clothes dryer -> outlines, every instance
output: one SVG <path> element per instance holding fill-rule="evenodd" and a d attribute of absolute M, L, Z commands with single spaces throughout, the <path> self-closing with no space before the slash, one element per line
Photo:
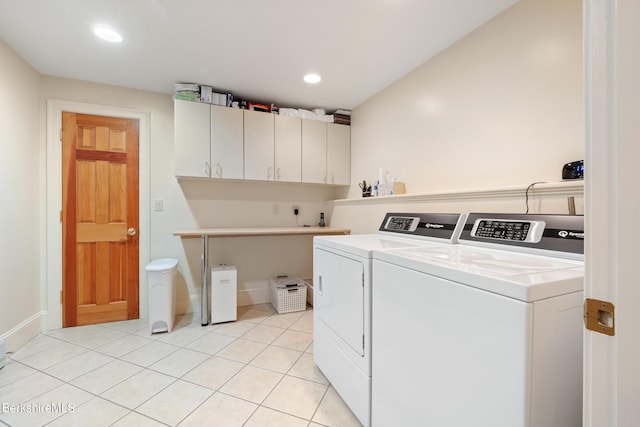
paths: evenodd
<path fill-rule="evenodd" d="M 411 247 L 437 247 L 454 243 L 464 224 L 465 215 L 454 214 L 387 213 L 377 234 L 337 236 L 319 236 L 314 238 L 314 359 L 317 365 L 363 425 L 370 426 L 371 400 L 371 258 L 374 250 L 380 251 Z"/>

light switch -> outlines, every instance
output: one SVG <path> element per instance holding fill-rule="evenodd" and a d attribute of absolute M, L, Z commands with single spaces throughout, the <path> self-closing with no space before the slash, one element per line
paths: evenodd
<path fill-rule="evenodd" d="M 154 199 L 154 211 L 163 211 L 163 200 L 161 199 Z"/>

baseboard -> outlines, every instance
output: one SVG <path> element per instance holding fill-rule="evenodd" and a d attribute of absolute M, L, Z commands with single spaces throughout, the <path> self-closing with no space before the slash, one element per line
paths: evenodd
<path fill-rule="evenodd" d="M 256 282 L 245 283 L 245 285 L 251 285 L 251 288 L 237 291 L 237 306 L 245 306 L 257 304 L 270 303 L 270 295 L 268 285 L 268 281 L 258 281 Z M 200 294 L 191 294 L 189 300 L 182 300 L 177 302 L 176 310 L 176 314 L 183 314 L 201 311 L 200 298 Z"/>
<path fill-rule="evenodd" d="M 44 310 L 33 315 L 21 323 L 4 334 L 2 336 L 5 342 L 5 350 L 7 353 L 14 352 L 39 334 L 42 330 L 42 327 L 46 314 Z"/>
<path fill-rule="evenodd" d="M 262 281 L 244 282 L 244 289 L 238 290 L 237 301 L 237 306 L 245 306 L 257 304 L 270 303 L 269 280 L 260 280 Z"/>
<path fill-rule="evenodd" d="M 200 294 L 191 294 L 186 298 L 180 299 L 176 301 L 176 306 L 175 311 L 177 315 L 196 312 L 200 312 L 201 309 L 200 304 Z"/>
<path fill-rule="evenodd" d="M 268 288 L 255 288 L 251 289 L 243 290 L 238 291 L 238 306 L 245 306 L 257 304 L 262 304 L 270 302 L 270 296 Z"/>

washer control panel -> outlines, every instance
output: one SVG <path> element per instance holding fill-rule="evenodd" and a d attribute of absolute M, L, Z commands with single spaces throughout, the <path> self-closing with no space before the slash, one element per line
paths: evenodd
<path fill-rule="evenodd" d="M 459 238 L 459 242 L 464 244 L 488 247 L 505 250 L 509 250 L 555 256 L 572 259 L 583 259 L 584 249 L 584 217 L 575 215 L 549 214 L 480 213 L 479 213 L 469 213 Z"/>
<path fill-rule="evenodd" d="M 471 236 L 475 237 L 500 240 L 515 241 L 534 243 L 540 242 L 546 225 L 544 221 L 518 221 L 502 219 L 494 219 L 482 218 L 476 220 L 471 231 Z"/>

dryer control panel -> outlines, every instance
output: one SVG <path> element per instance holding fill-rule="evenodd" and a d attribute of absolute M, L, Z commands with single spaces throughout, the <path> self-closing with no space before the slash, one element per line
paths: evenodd
<path fill-rule="evenodd" d="M 378 231 L 381 233 L 414 237 L 432 240 L 445 241 L 455 244 L 465 222 L 466 214 L 432 213 L 387 213 Z"/>
<path fill-rule="evenodd" d="M 417 228 L 420 221 L 419 217 L 393 216 L 390 216 L 382 226 L 385 231 L 400 231 L 414 232 Z"/>

